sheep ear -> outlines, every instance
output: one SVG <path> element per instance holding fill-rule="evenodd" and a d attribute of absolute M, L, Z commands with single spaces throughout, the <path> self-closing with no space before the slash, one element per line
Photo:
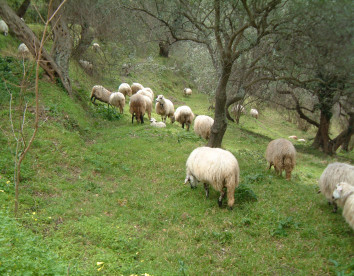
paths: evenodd
<path fill-rule="evenodd" d="M 338 185 L 337 186 L 337 190 L 342 191 L 343 187 Z"/>

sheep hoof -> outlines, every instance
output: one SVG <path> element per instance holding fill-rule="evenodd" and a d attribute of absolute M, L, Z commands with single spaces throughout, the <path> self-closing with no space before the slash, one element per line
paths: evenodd
<path fill-rule="evenodd" d="M 221 209 L 222 205 L 222 201 L 218 200 L 218 205 Z"/>
<path fill-rule="evenodd" d="M 232 209 L 234 208 L 229 206 L 228 209 L 230 211 L 234 210 Z"/>

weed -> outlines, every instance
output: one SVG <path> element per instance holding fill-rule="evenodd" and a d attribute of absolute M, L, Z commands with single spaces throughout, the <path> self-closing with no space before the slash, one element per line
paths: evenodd
<path fill-rule="evenodd" d="M 277 236 L 284 237 L 288 236 L 287 228 L 288 229 L 290 229 L 292 227 L 294 227 L 296 229 L 300 228 L 299 227 L 298 223 L 295 222 L 292 217 L 288 217 L 278 222 L 278 225 L 271 233 L 272 236 Z"/>

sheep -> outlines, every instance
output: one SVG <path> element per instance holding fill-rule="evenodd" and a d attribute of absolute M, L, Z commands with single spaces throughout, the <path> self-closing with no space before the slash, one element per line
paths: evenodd
<path fill-rule="evenodd" d="M 93 70 L 93 66 L 92 63 L 91 63 L 88 61 L 80 59 L 79 62 L 79 63 L 84 69 L 88 71 L 92 71 Z"/>
<path fill-rule="evenodd" d="M 204 115 L 201 115 L 197 116 L 194 122 L 194 130 L 196 134 L 203 138 L 208 140 L 210 136 L 211 130 L 211 128 L 214 123 L 214 119 L 208 116 Z"/>
<path fill-rule="evenodd" d="M 150 98 L 152 102 L 154 99 L 154 98 L 152 90 L 150 88 L 146 89 L 148 88 L 143 88 L 143 89 L 138 91 L 137 94 L 141 94 Z"/>
<path fill-rule="evenodd" d="M 143 95 L 135 94 L 130 97 L 129 107 L 129 111 L 132 115 L 132 122 L 133 124 L 134 116 L 139 124 L 139 121 L 142 125 L 144 122 L 144 115 L 146 111 L 146 100 L 145 100 Z"/>
<path fill-rule="evenodd" d="M 320 191 L 327 199 L 329 204 L 333 204 L 333 212 L 337 212 L 337 205 L 332 199 L 332 195 L 337 183 L 342 182 L 346 182 L 353 186 L 354 186 L 354 166 L 344 163 L 335 162 L 328 165 L 325 169 L 321 175 L 318 183 L 319 185 Z"/>
<path fill-rule="evenodd" d="M 244 106 L 237 104 L 238 105 L 234 105 L 231 109 L 231 113 L 235 114 L 236 117 L 236 114 L 240 113 L 244 114 L 245 113 L 245 109 Z"/>
<path fill-rule="evenodd" d="M 299 142 L 306 142 L 306 140 L 302 138 L 298 139 Z"/>
<path fill-rule="evenodd" d="M 296 137 L 298 136 L 292 135 L 287 138 L 297 140 L 298 138 Z"/>
<path fill-rule="evenodd" d="M 123 111 L 125 104 L 125 99 L 124 95 L 120 92 L 113 92 L 110 96 L 109 100 L 109 104 L 116 107 L 119 107 L 121 115 L 122 113 L 123 115 Z"/>
<path fill-rule="evenodd" d="M 94 86 L 93 86 L 91 94 L 91 101 L 94 105 L 95 104 L 95 100 L 98 99 L 100 101 L 108 104 L 108 108 L 110 104 L 110 97 L 112 93 L 108 90 L 102 86 L 100 85 L 96 85 Z"/>
<path fill-rule="evenodd" d="M 136 94 L 138 91 L 143 89 L 144 87 L 139 83 L 134 83 L 131 85 L 132 93 L 132 94 Z"/>
<path fill-rule="evenodd" d="M 121 83 L 118 89 L 118 92 L 122 93 L 125 97 L 128 96 L 130 97 L 132 94 L 132 90 L 129 84 L 127 83 Z"/>
<path fill-rule="evenodd" d="M 167 116 L 168 117 L 169 117 L 172 124 L 175 120 L 174 113 L 174 106 L 172 102 L 164 97 L 163 95 L 158 95 L 158 96 L 156 99 L 155 110 L 158 115 L 162 115 L 161 116 L 162 121 L 166 123 Z"/>
<path fill-rule="evenodd" d="M 99 44 L 97 43 L 93 43 L 92 47 L 94 51 L 98 52 L 99 50 L 100 52 L 101 48 Z"/>
<path fill-rule="evenodd" d="M 255 118 L 258 119 L 258 111 L 255 109 L 251 109 L 250 111 L 250 115 Z"/>
<path fill-rule="evenodd" d="M 152 101 L 148 96 L 142 95 L 146 103 L 146 112 L 148 115 L 149 120 L 151 120 L 152 105 Z"/>
<path fill-rule="evenodd" d="M 153 98 L 151 98 L 153 102 L 154 100 L 154 93 L 151 88 L 147 87 L 144 87 L 143 91 L 144 90 L 145 90 L 151 93 L 152 97 Z"/>
<path fill-rule="evenodd" d="M 235 189 L 239 184 L 239 178 L 240 172 L 238 162 L 237 160 L 231 152 L 219 148 L 199 147 L 192 151 L 187 160 L 186 165 L 186 172 L 185 185 L 188 181 L 192 189 L 196 187 L 195 181 L 203 182 L 205 191 L 207 198 L 209 195 L 209 185 L 211 185 L 215 190 L 220 192 L 220 195 L 218 199 L 218 204 L 220 208 L 222 205 L 222 201 L 225 196 L 225 190 L 227 190 L 228 207 L 231 210 L 234 204 L 234 195 Z"/>
<path fill-rule="evenodd" d="M 286 172 L 286 179 L 289 180 L 291 179 L 291 172 L 295 166 L 296 160 L 295 161 L 296 156 L 296 152 L 295 148 L 291 142 L 283 138 L 279 138 L 272 141 L 268 144 L 266 151 L 266 159 L 269 164 L 269 170 L 273 164 L 277 174 L 281 175 L 283 170 L 287 171 Z"/>
<path fill-rule="evenodd" d="M 189 88 L 184 88 L 184 96 L 191 96 L 192 94 L 192 90 Z"/>
<path fill-rule="evenodd" d="M 8 34 L 8 26 L 4 20 L 0 20 L 0 32 L 4 33 L 5 36 L 9 35 Z"/>
<path fill-rule="evenodd" d="M 23 43 L 21 43 L 18 48 L 18 51 L 19 55 L 23 58 L 28 58 L 30 54 L 30 52 L 27 46 Z"/>
<path fill-rule="evenodd" d="M 343 207 L 343 212 L 342 214 L 346 221 L 351 227 L 353 230 L 354 228 L 354 186 L 351 185 L 345 182 L 340 182 L 340 183 L 336 185 L 336 189 L 333 192 L 333 200 L 341 202 L 341 207 Z"/>
<path fill-rule="evenodd" d="M 155 127 L 162 128 L 166 127 L 166 124 L 163 122 L 157 122 L 155 118 L 151 118 L 150 121 L 151 122 L 150 125 Z"/>
<path fill-rule="evenodd" d="M 190 107 L 186 106 L 181 106 L 177 108 L 174 114 L 175 120 L 181 124 L 183 129 L 186 123 L 187 129 L 188 132 L 191 124 L 192 124 L 194 117 L 194 115 Z"/>

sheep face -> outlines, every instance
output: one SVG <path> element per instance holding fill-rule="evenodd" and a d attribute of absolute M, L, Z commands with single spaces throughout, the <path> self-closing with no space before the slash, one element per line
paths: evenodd
<path fill-rule="evenodd" d="M 342 194 L 343 188 L 341 184 L 342 183 L 338 184 L 337 183 L 336 188 L 333 192 L 333 195 L 332 196 L 333 200 L 336 200 L 342 197 Z"/>
<path fill-rule="evenodd" d="M 196 188 L 197 181 L 196 180 L 192 175 L 188 175 L 187 177 L 186 175 L 185 182 L 186 185 L 188 181 L 192 189 Z"/>

